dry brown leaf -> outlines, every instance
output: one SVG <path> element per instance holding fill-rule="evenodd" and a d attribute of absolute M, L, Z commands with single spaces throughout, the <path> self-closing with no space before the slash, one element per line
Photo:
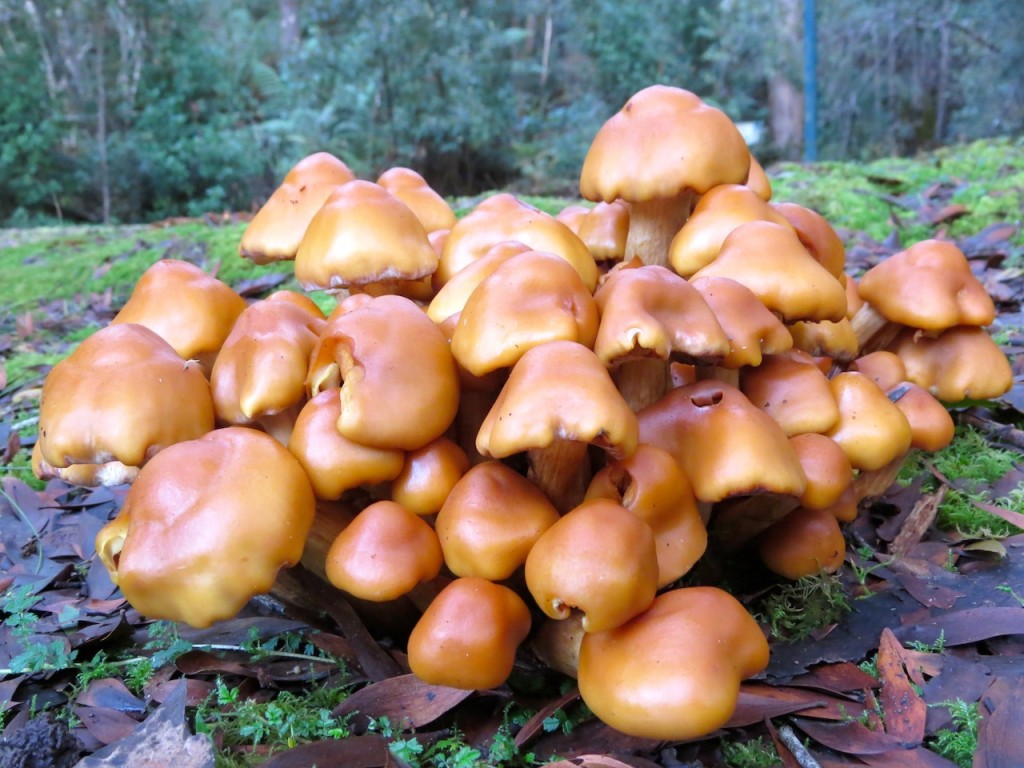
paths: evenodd
<path fill-rule="evenodd" d="M 904 668 L 903 649 L 889 628 L 882 631 L 877 660 L 877 666 L 881 684 L 881 700 L 886 732 L 893 737 L 905 748 L 915 747 L 921 744 L 924 738 L 927 706 L 917 693 Z"/>
<path fill-rule="evenodd" d="M 333 714 L 338 717 L 355 712 L 370 718 L 388 717 L 396 727 L 404 729 L 419 728 L 441 717 L 474 693 L 474 691 L 427 684 L 411 673 L 380 681 L 365 687 L 353 694 L 334 710 Z"/>

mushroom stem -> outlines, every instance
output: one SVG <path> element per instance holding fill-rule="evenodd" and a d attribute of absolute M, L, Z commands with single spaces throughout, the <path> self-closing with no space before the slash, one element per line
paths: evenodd
<path fill-rule="evenodd" d="M 577 673 L 580 647 L 584 633 L 582 625 L 583 612 L 574 609 L 568 618 L 560 620 L 544 619 L 540 624 L 530 646 L 538 658 L 547 666 L 570 677 L 576 678 Z"/>
<path fill-rule="evenodd" d="M 610 372 L 617 388 L 633 411 L 638 411 L 660 399 L 671 388 L 669 365 L 668 361 L 657 358 L 641 358 L 624 361 Z"/>
<path fill-rule="evenodd" d="M 625 262 L 637 256 L 644 264 L 652 265 L 667 266 L 668 262 L 669 247 L 673 238 L 689 217 L 694 201 L 695 195 L 692 190 L 686 190 L 675 197 L 663 198 L 655 198 L 647 201 L 630 203 L 630 223 L 625 252 Z"/>
<path fill-rule="evenodd" d="M 722 366 L 702 365 L 696 366 L 697 374 L 697 380 L 706 380 L 713 379 L 733 386 L 739 389 L 740 383 L 740 372 L 738 368 L 731 368 Z"/>
<path fill-rule="evenodd" d="M 288 445 L 295 421 L 304 404 L 304 400 L 276 413 L 259 416 L 256 420 L 260 427 L 284 446 Z"/>
<path fill-rule="evenodd" d="M 711 528 L 716 540 L 725 551 L 734 551 L 795 509 L 799 506 L 799 501 L 795 496 L 765 493 L 731 499 L 716 505 L 712 517 Z"/>
<path fill-rule="evenodd" d="M 545 494 L 559 512 L 563 514 L 577 506 L 583 501 L 591 475 L 591 468 L 588 459 L 588 444 L 578 441 L 557 439 L 547 447 L 528 449 L 529 468 L 528 476 Z"/>
<path fill-rule="evenodd" d="M 858 342 L 858 355 L 863 356 L 871 352 L 886 348 L 902 328 L 899 324 L 889 321 L 868 303 L 864 303 L 857 311 L 851 319 L 851 325 Z"/>
<path fill-rule="evenodd" d="M 898 456 L 879 469 L 869 471 L 863 470 L 858 474 L 853 483 L 858 501 L 868 498 L 875 498 L 882 495 L 896 480 L 902 467 L 910 452 L 906 452 Z"/>

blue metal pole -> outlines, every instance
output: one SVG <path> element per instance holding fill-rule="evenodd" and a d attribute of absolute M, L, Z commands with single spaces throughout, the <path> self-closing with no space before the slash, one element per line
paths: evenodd
<path fill-rule="evenodd" d="M 808 162 L 817 161 L 817 45 L 816 0 L 804 0 L 803 6 L 804 12 L 804 160 Z"/>

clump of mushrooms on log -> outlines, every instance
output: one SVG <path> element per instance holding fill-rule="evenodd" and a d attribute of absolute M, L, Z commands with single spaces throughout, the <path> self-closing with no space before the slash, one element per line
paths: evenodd
<path fill-rule="evenodd" d="M 709 546 L 754 551 L 768 569 L 788 579 L 839 568 L 845 554 L 841 523 L 853 519 L 860 501 L 887 488 L 910 450 L 938 450 L 952 439 L 953 422 L 944 403 L 998 396 L 1012 385 L 1009 363 L 985 331 L 995 307 L 954 244 L 919 242 L 855 279 L 845 274 L 842 241 L 821 215 L 795 204 L 772 202 L 770 184 L 729 117 L 686 90 L 658 85 L 640 91 L 599 130 L 582 167 L 580 189 L 593 206 L 573 206 L 554 218 L 505 193 L 486 198 L 460 220 L 421 176 L 403 167 L 363 181 L 328 152 L 308 156 L 296 165 L 245 230 L 238 252 L 258 264 L 290 259 L 305 290 L 333 292 L 338 304 L 327 317 L 307 295 L 285 290 L 249 304 L 228 286 L 187 263 L 164 259 L 147 270 L 120 314 L 53 369 L 44 385 L 34 463 L 36 474 L 85 485 L 132 483 L 120 512 L 97 536 L 97 552 L 129 602 L 146 615 L 203 627 L 234 616 L 252 595 L 272 590 L 281 569 L 298 564 L 361 603 L 401 601 L 414 624 L 407 646 L 410 670 L 431 683 L 473 689 L 503 684 L 519 651 L 577 678 L 584 702 L 606 723 L 631 735 L 685 740 L 712 732 L 730 719 L 741 681 L 765 669 L 769 648 L 763 631 L 736 598 L 714 586 L 677 586 Z"/>

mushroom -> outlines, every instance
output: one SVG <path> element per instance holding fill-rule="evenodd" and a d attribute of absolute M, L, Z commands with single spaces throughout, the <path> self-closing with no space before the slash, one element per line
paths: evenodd
<path fill-rule="evenodd" d="M 54 366 L 43 383 L 39 417 L 39 468 L 42 477 L 62 476 L 89 484 L 115 485 L 133 481 L 140 467 L 169 445 L 199 437 L 214 428 L 214 411 L 208 383 L 197 363 L 183 360 L 163 338 L 144 326 L 127 323 L 113 324 L 89 336 L 66 358 Z M 72 465 L 94 465 L 92 473 L 76 469 L 63 474 Z"/>
<path fill-rule="evenodd" d="M 758 554 L 763 564 L 771 571 L 787 579 L 793 580 L 823 572 L 834 573 L 842 566 L 846 552 L 845 541 L 837 519 L 828 509 L 817 510 L 800 506 L 761 533 L 757 541 Z"/>
<path fill-rule="evenodd" d="M 311 220 L 329 196 L 336 186 L 355 180 L 355 176 L 345 163 L 327 152 L 319 152 L 304 158 L 291 169 L 281 184 L 252 219 L 242 236 L 238 253 L 256 264 L 266 264 L 274 261 L 294 259 L 301 240 Z"/>
<path fill-rule="evenodd" d="M 227 427 L 172 446 L 158 453 L 142 470 L 128 492 L 116 518 L 101 529 L 96 538 L 96 552 L 129 603 L 146 617 L 182 621 L 201 628 L 234 616 L 252 596 L 270 591 L 280 569 L 298 563 L 315 513 L 315 499 L 307 477 L 298 462 L 279 442 L 259 431 L 243 427 Z"/>
<path fill-rule="evenodd" d="M 580 190 L 583 197 L 595 201 L 623 200 L 629 203 L 630 226 L 624 259 L 628 261 L 636 256 L 646 264 L 666 265 L 670 241 L 690 215 L 694 198 L 721 184 L 740 184 L 746 180 L 750 166 L 750 154 L 744 139 L 728 116 L 705 103 L 691 92 L 670 86 L 656 85 L 639 91 L 599 129 L 585 157 L 580 178 Z"/>
<path fill-rule="evenodd" d="M 356 597 L 375 602 L 394 600 L 409 593 L 419 584 L 437 578 L 443 564 L 443 556 L 437 536 L 428 523 L 396 502 L 385 500 L 371 504 L 357 514 L 354 520 L 337 535 L 326 556 L 326 575 L 330 583 Z"/>
<path fill-rule="evenodd" d="M 433 515 L 439 511 L 453 488 L 470 467 L 470 462 L 464 451 L 454 442 L 443 436 L 424 446 L 408 453 L 401 471 L 393 480 L 391 486 L 391 498 L 405 509 L 419 516 Z"/>
<path fill-rule="evenodd" d="M 444 198 L 431 188 L 424 178 L 418 173 L 408 168 L 394 167 L 382 173 L 377 180 L 377 184 L 409 207 L 420 221 L 427 233 L 450 229 L 456 222 L 456 216 Z"/>
<path fill-rule="evenodd" d="M 338 386 L 341 406 L 337 427 L 340 434 L 356 443 L 376 448 L 414 450 L 441 436 L 451 424 L 458 408 L 459 394 L 458 373 L 446 339 L 437 327 L 415 303 L 401 296 L 380 296 L 330 319 L 313 353 L 307 385 L 312 395 Z"/>
<path fill-rule="evenodd" d="M 647 610 L 620 627 L 604 632 L 589 632 L 583 635 L 579 659 L 578 682 L 583 701 L 601 720 L 617 730 L 633 736 L 671 742 L 703 737 L 726 724 L 736 708 L 741 681 L 765 669 L 769 659 L 768 644 L 757 623 L 734 597 L 715 587 L 692 587 L 670 591 L 658 596 Z"/>
<path fill-rule="evenodd" d="M 166 340 L 184 360 L 198 360 L 205 373 L 209 374 L 219 350 L 239 316 L 247 306 L 245 300 L 227 285 L 189 262 L 165 259 L 155 263 L 146 270 L 136 283 L 128 300 L 110 324 L 133 323 L 145 326 Z"/>
<path fill-rule="evenodd" d="M 487 461 L 472 468 L 455 484 L 437 515 L 435 526 L 448 568 L 458 576 L 476 576 L 495 581 L 507 579 L 523 564 L 537 539 L 559 519 L 558 512 L 537 486 L 509 467 L 497 461 Z"/>
<path fill-rule="evenodd" d="M 845 248 L 838 234 L 824 217 L 812 209 L 790 202 L 777 202 L 770 206 L 794 228 L 799 240 L 814 258 L 837 279 L 844 280 Z"/>
<path fill-rule="evenodd" d="M 983 328 L 970 326 L 956 326 L 934 336 L 924 335 L 909 328 L 899 333 L 889 348 L 901 358 L 906 368 L 907 379 L 921 386 L 942 402 L 953 403 L 967 399 L 980 400 L 995 398 L 1009 391 L 1013 384 L 1013 371 L 1006 356 Z"/>
<path fill-rule="evenodd" d="M 530 612 L 523 600 L 509 588 L 477 577 L 466 577 L 454 580 L 441 591 L 423 613 L 409 637 L 407 648 L 409 665 L 413 673 L 427 683 L 465 689 L 489 689 L 502 685 L 512 672 L 517 646 L 527 637 L 531 624 Z"/>
<path fill-rule="evenodd" d="M 306 290 L 350 288 L 358 291 L 374 284 L 380 292 L 398 292 L 403 286 L 432 275 L 438 265 L 438 257 L 422 224 L 410 208 L 378 185 L 364 181 L 353 181 L 336 188 L 310 222 L 295 256 L 295 276 Z"/>
<path fill-rule="evenodd" d="M 609 499 L 623 506 L 648 524 L 655 536 L 659 588 L 667 585 L 686 574 L 703 554 L 707 545 L 707 532 L 699 514 L 690 483 L 675 460 L 665 451 L 654 446 L 639 444 L 633 456 L 610 464 L 595 475 L 587 491 L 586 500 L 601 498 Z"/>
<path fill-rule="evenodd" d="M 528 453 L 531 477 L 560 511 L 567 511 L 582 499 L 590 479 L 588 445 L 594 444 L 603 448 L 615 459 L 631 456 L 637 445 L 637 417 L 616 389 L 608 372 L 593 352 L 581 344 L 569 341 L 553 341 L 533 347 L 520 358 L 483 422 L 477 437 L 477 449 L 484 457 L 505 458 L 524 451 Z"/>
<path fill-rule="evenodd" d="M 808 354 L 799 350 L 792 351 L 766 357 L 760 366 L 747 368 L 742 371 L 740 389 L 750 402 L 768 414 L 780 425 L 787 436 L 828 431 L 839 419 L 839 410 L 828 380 Z"/>
<path fill-rule="evenodd" d="M 574 230 L 587 247 L 596 262 L 602 265 L 607 265 L 624 260 L 629 228 L 629 207 L 621 201 L 607 203 L 602 201 L 593 206 L 582 218 Z"/>
<path fill-rule="evenodd" d="M 751 154 L 750 163 L 750 167 L 745 185 L 753 190 L 761 198 L 766 201 L 770 201 L 772 196 L 772 190 L 770 181 L 763 167 L 756 157 Z"/>
<path fill-rule="evenodd" d="M 655 597 L 659 574 L 654 534 L 648 524 L 616 502 L 602 498 L 593 498 L 568 512 L 538 538 L 526 559 L 525 574 L 527 587 L 540 609 L 552 619 L 567 619 L 574 608 L 582 613 L 582 628 L 588 632 L 599 632 L 619 626 L 648 607 Z"/>
<path fill-rule="evenodd" d="M 903 457 L 910 447 L 912 434 L 906 417 L 874 382 L 863 374 L 851 371 L 838 374 L 829 381 L 839 407 L 840 416 L 834 427 L 825 433 L 841 446 L 854 468 L 872 471 L 881 469 L 894 460 Z"/>
<path fill-rule="evenodd" d="M 683 279 L 666 268 L 652 265 L 618 269 L 609 274 L 594 296 L 601 318 L 594 346 L 595 353 L 612 371 L 612 377 L 623 396 L 635 411 L 658 400 L 669 389 L 669 362 L 716 363 L 730 352 L 729 340 L 702 295 Z"/>
<path fill-rule="evenodd" d="M 326 321 L 322 313 L 314 304 L 310 310 L 281 292 L 254 303 L 242 312 L 224 343 L 211 372 L 210 382 L 217 418 L 223 423 L 241 425 L 258 424 L 286 445 L 295 419 L 306 400 L 305 382 L 311 354 Z"/>

